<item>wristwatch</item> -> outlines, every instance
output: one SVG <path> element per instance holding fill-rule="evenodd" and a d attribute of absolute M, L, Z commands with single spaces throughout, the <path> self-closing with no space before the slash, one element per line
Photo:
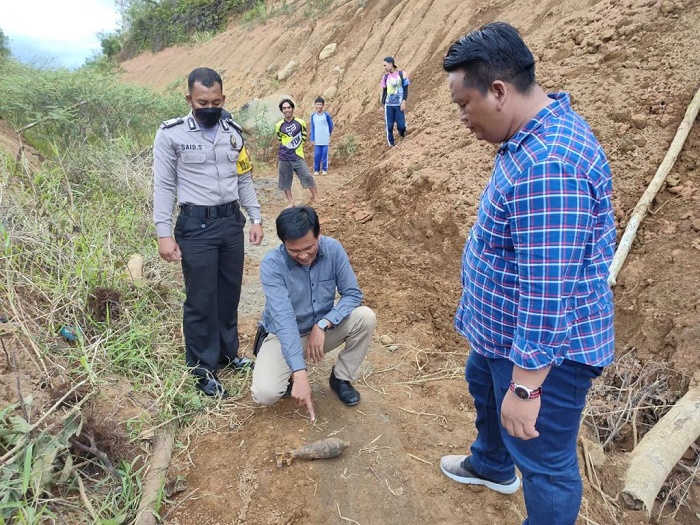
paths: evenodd
<path fill-rule="evenodd" d="M 258 219 L 251 219 L 251 224 L 262 224 L 262 219 L 260 218 Z"/>
<path fill-rule="evenodd" d="M 525 386 L 514 383 L 512 380 L 510 384 L 510 389 L 519 399 L 524 400 L 529 400 L 537 398 L 541 396 L 542 390 L 541 386 L 535 389 L 531 389 Z"/>
<path fill-rule="evenodd" d="M 327 319 L 323 318 L 316 323 L 319 328 L 324 332 L 330 327 L 330 323 Z"/>

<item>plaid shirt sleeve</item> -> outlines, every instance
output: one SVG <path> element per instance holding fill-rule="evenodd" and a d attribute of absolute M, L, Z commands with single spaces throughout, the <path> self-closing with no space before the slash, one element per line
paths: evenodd
<path fill-rule="evenodd" d="M 596 221 L 594 214 L 596 207 L 595 191 L 587 178 L 577 175 L 572 164 L 550 158 L 546 161 L 533 165 L 516 180 L 504 201 L 515 252 L 520 286 L 517 314 L 517 323 L 509 358 L 516 365 L 526 369 L 538 369 L 553 364 L 560 364 L 570 345 L 569 329 L 576 286 L 587 246 L 592 236 Z"/>

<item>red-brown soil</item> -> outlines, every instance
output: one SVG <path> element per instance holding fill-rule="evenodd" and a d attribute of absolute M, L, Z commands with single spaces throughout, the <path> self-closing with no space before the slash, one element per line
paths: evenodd
<path fill-rule="evenodd" d="M 193 67 L 206 65 L 223 71 L 229 108 L 236 108 L 253 98 L 275 93 L 290 93 L 297 99 L 302 117 L 310 113 L 314 97 L 335 85 L 338 91 L 327 105 L 337 121 L 336 146 L 351 134 L 360 147 L 351 159 L 334 158 L 330 176 L 318 182 L 326 201 L 318 205 L 325 233 L 340 239 L 349 252 L 368 303 L 379 315 L 377 336 L 360 383 L 363 401 L 357 410 L 343 408 L 327 387 L 328 363 L 314 374 L 319 423 L 313 427 L 289 401 L 270 409 L 255 409 L 246 396 L 238 412 L 239 424 L 191 437 L 187 452 L 179 454 L 171 473 L 183 475 L 195 493 L 189 500 L 176 499 L 171 523 L 330 524 L 340 523 L 381 524 L 468 523 L 476 525 L 520 523 L 525 512 L 521 494 L 505 497 L 452 483 L 439 472 L 440 455 L 465 451 L 474 435 L 474 410 L 462 375 L 467 346 L 451 327 L 458 298 L 460 253 L 468 229 L 474 220 L 479 194 L 489 175 L 495 147 L 477 141 L 461 127 L 448 95 L 441 59 L 449 44 L 465 32 L 487 21 L 502 20 L 516 24 L 538 59 L 538 80 L 548 91 L 570 91 L 575 108 L 587 118 L 605 148 L 614 172 L 614 198 L 620 232 L 668 149 L 687 106 L 700 84 L 700 50 L 694 43 L 700 30 L 700 3 L 689 1 L 479 1 L 469 2 L 380 0 L 373 2 L 334 2 L 331 10 L 316 19 L 303 19 L 300 1 L 295 16 L 275 18 L 246 32 L 232 24 L 230 31 L 197 48 L 178 48 L 124 62 L 125 80 L 161 88 L 184 77 Z M 616 286 L 618 356 L 634 350 L 641 363 L 662 361 L 686 380 L 698 368 L 700 325 L 699 254 L 700 184 L 700 130 L 696 125 L 642 228 Z M 614 440 L 594 483 L 587 475 L 580 524 L 649 523 L 647 516 L 615 504 L 630 442 Z M 410 135 L 391 150 L 386 147 L 377 99 L 382 59 L 391 54 L 412 78 L 408 114 Z M 333 434 L 352 442 L 340 460 L 295 464 L 277 470 L 273 452 Z M 284 200 L 274 191 L 275 167 L 258 171 L 270 246 L 277 243 L 271 225 Z M 661 518 L 661 523 L 694 523 L 700 506 L 698 486 L 694 484 L 675 518 Z M 277 82 L 273 74 L 293 58 L 300 66 L 288 80 Z M 251 251 L 247 287 L 255 294 L 258 251 Z M 330 42 L 339 43 L 336 55 L 319 62 L 317 54 Z M 380 334 L 393 336 L 399 348 L 392 352 L 378 342 Z M 252 307 L 247 322 L 250 336 L 259 311 Z M 373 215 L 368 222 L 357 221 L 366 211 Z"/>
<path fill-rule="evenodd" d="M 608 154 L 614 176 L 614 195 L 619 233 L 664 157 L 691 98 L 700 85 L 700 3 L 693 0 L 575 0 L 550 1 L 336 0 L 328 11 L 311 18 L 305 8 L 322 2 L 288 2 L 294 9 L 247 30 L 236 26 L 199 47 L 178 47 L 123 62 L 124 80 L 161 89 L 182 81 L 193 67 L 208 66 L 223 72 L 228 109 L 236 109 L 253 98 L 288 92 L 298 101 L 299 115 L 309 117 L 314 97 L 334 85 L 338 91 L 326 104 L 338 124 L 332 148 L 352 137 L 360 147 L 351 158 L 333 157 L 330 175 L 317 181 L 324 201 L 318 204 L 324 232 L 339 239 L 348 251 L 369 305 L 378 313 L 378 330 L 358 386 L 364 398 L 358 408 L 345 409 L 330 391 L 326 381 L 334 356 L 312 373 L 318 423 L 314 425 L 288 399 L 271 408 L 256 408 L 248 395 L 227 404 L 226 417 L 212 416 L 208 429 L 197 428 L 181 436 L 168 477 L 183 476 L 188 489 L 172 498 L 166 522 L 176 525 L 281 524 L 520 524 L 525 513 L 521 491 L 510 497 L 453 483 L 439 472 L 439 458 L 446 453 L 466 453 L 474 435 L 474 409 L 462 374 L 468 347 L 451 326 L 459 294 L 460 252 L 490 170 L 495 147 L 475 141 L 461 125 L 450 101 L 440 62 L 449 44 L 469 30 L 494 19 L 516 24 L 538 59 L 538 80 L 547 90 L 571 92 L 574 107 L 588 120 Z M 700 363 L 700 191 L 700 127 L 696 125 L 640 231 L 615 289 L 618 358 L 633 350 L 640 363 L 661 363 L 673 370 L 678 397 Z M 700 518 L 700 490 L 693 484 L 674 518 L 672 506 L 655 507 L 651 519 L 616 502 L 630 446 L 629 432 L 606 449 L 606 459 L 593 476 L 584 475 L 584 500 L 578 524 L 693 524 Z M 245 342 L 248 349 L 262 304 L 256 266 L 264 251 L 275 245 L 274 218 L 285 203 L 276 188 L 276 167 L 259 164 L 256 176 L 266 224 L 266 246 L 249 250 L 241 316 Z M 385 146 L 378 96 L 383 56 L 392 55 L 412 78 L 408 114 L 410 134 L 392 150 Z M 293 463 L 278 470 L 274 452 L 331 435 L 350 441 L 351 447 L 337 460 Z M 276 81 L 275 72 L 293 59 L 300 65 L 288 80 Z M 318 53 L 332 41 L 339 45 L 334 56 L 319 62 Z M 398 348 L 390 351 L 378 338 L 390 335 Z M 308 197 L 296 187 L 299 202 Z"/>

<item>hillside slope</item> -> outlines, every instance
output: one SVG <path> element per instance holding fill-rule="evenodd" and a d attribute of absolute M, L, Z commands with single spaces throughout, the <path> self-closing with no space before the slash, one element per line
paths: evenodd
<path fill-rule="evenodd" d="M 245 29 L 233 23 L 228 31 L 197 47 L 181 47 L 123 62 L 124 80 L 163 89 L 179 85 L 193 67 L 209 66 L 222 72 L 229 110 L 272 93 L 289 93 L 299 101 L 299 115 L 310 114 L 314 97 L 335 86 L 337 92 L 327 103 L 338 124 L 334 145 L 351 135 L 360 147 L 351 159 L 335 158 L 331 177 L 318 182 L 327 197 L 319 206 L 325 231 L 340 239 L 348 250 L 370 306 L 378 312 L 380 332 L 392 334 L 406 351 L 400 358 L 377 345 L 369 364 L 375 374 L 364 389 L 366 417 L 329 413 L 321 434 L 350 426 L 355 439 L 368 445 L 338 471 L 325 466 L 275 474 L 265 459 L 295 428 L 303 433 L 303 423 L 287 406 L 253 413 L 251 423 L 231 434 L 201 437 L 196 471 L 180 466 L 203 492 L 235 495 L 217 503 L 210 498 L 181 504 L 177 523 L 186 524 L 206 510 L 209 523 L 342 523 L 349 505 L 358 523 L 461 523 L 467 515 L 473 524 L 516 523 L 523 503 L 456 486 L 441 477 L 435 463 L 447 449 L 463 450 L 468 443 L 472 414 L 465 384 L 459 377 L 467 344 L 453 333 L 452 319 L 459 294 L 459 261 L 466 231 L 473 222 L 480 192 L 489 174 L 495 147 L 477 142 L 460 124 L 449 99 L 441 60 L 449 44 L 470 28 L 498 19 L 515 24 L 538 58 L 538 80 L 548 91 L 570 91 L 575 109 L 586 117 L 604 146 L 614 172 L 614 196 L 619 232 L 665 155 L 688 104 L 700 84 L 700 3 L 692 0 L 644 0 L 482 1 L 412 0 L 338 1 L 315 18 L 306 16 L 311 1 L 298 0 L 281 16 L 270 18 L 265 24 Z M 700 363 L 700 267 L 697 263 L 700 249 L 700 130 L 696 125 L 644 224 L 616 287 L 618 357 L 633 352 L 642 363 L 658 361 L 670 364 L 684 385 Z M 391 151 L 385 145 L 378 99 L 383 57 L 391 54 L 412 79 L 408 114 L 410 135 Z M 581 523 L 647 523 L 647 516 L 612 506 L 588 480 Z M 623 456 L 633 445 L 631 431 L 626 431 L 606 449 L 611 459 L 599 473 L 602 490 L 615 499 Z M 693 484 L 677 517 L 663 517 L 661 523 L 693 523 L 700 508 L 698 486 Z M 284 201 L 271 191 L 264 193 L 267 219 L 273 219 Z M 238 473 L 238 483 L 214 484 L 217 469 L 225 467 Z M 293 59 L 299 66 L 287 80 L 276 81 L 275 74 Z M 220 453 L 227 440 L 247 443 L 237 454 Z M 276 176 L 273 166 L 257 173 L 269 190 Z M 338 50 L 328 59 L 318 60 L 321 49 L 334 42 Z M 384 434 L 390 459 L 370 440 Z M 373 214 L 370 222 L 355 221 L 359 211 Z M 377 455 L 365 465 L 362 451 Z M 353 467 L 362 474 L 352 479 Z"/>

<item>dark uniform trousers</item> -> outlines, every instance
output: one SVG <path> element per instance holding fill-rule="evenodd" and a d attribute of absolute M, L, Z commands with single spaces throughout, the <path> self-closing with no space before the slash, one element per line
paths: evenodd
<path fill-rule="evenodd" d="M 225 213 L 226 206 L 211 207 L 183 206 L 176 222 L 174 235 L 182 253 L 182 269 L 185 283 L 186 297 L 183 309 L 183 329 L 186 347 L 186 362 L 196 376 L 204 376 L 227 364 L 237 356 L 239 346 L 238 327 L 238 308 L 242 283 L 244 259 L 244 226 L 246 221 L 236 201 Z"/>

